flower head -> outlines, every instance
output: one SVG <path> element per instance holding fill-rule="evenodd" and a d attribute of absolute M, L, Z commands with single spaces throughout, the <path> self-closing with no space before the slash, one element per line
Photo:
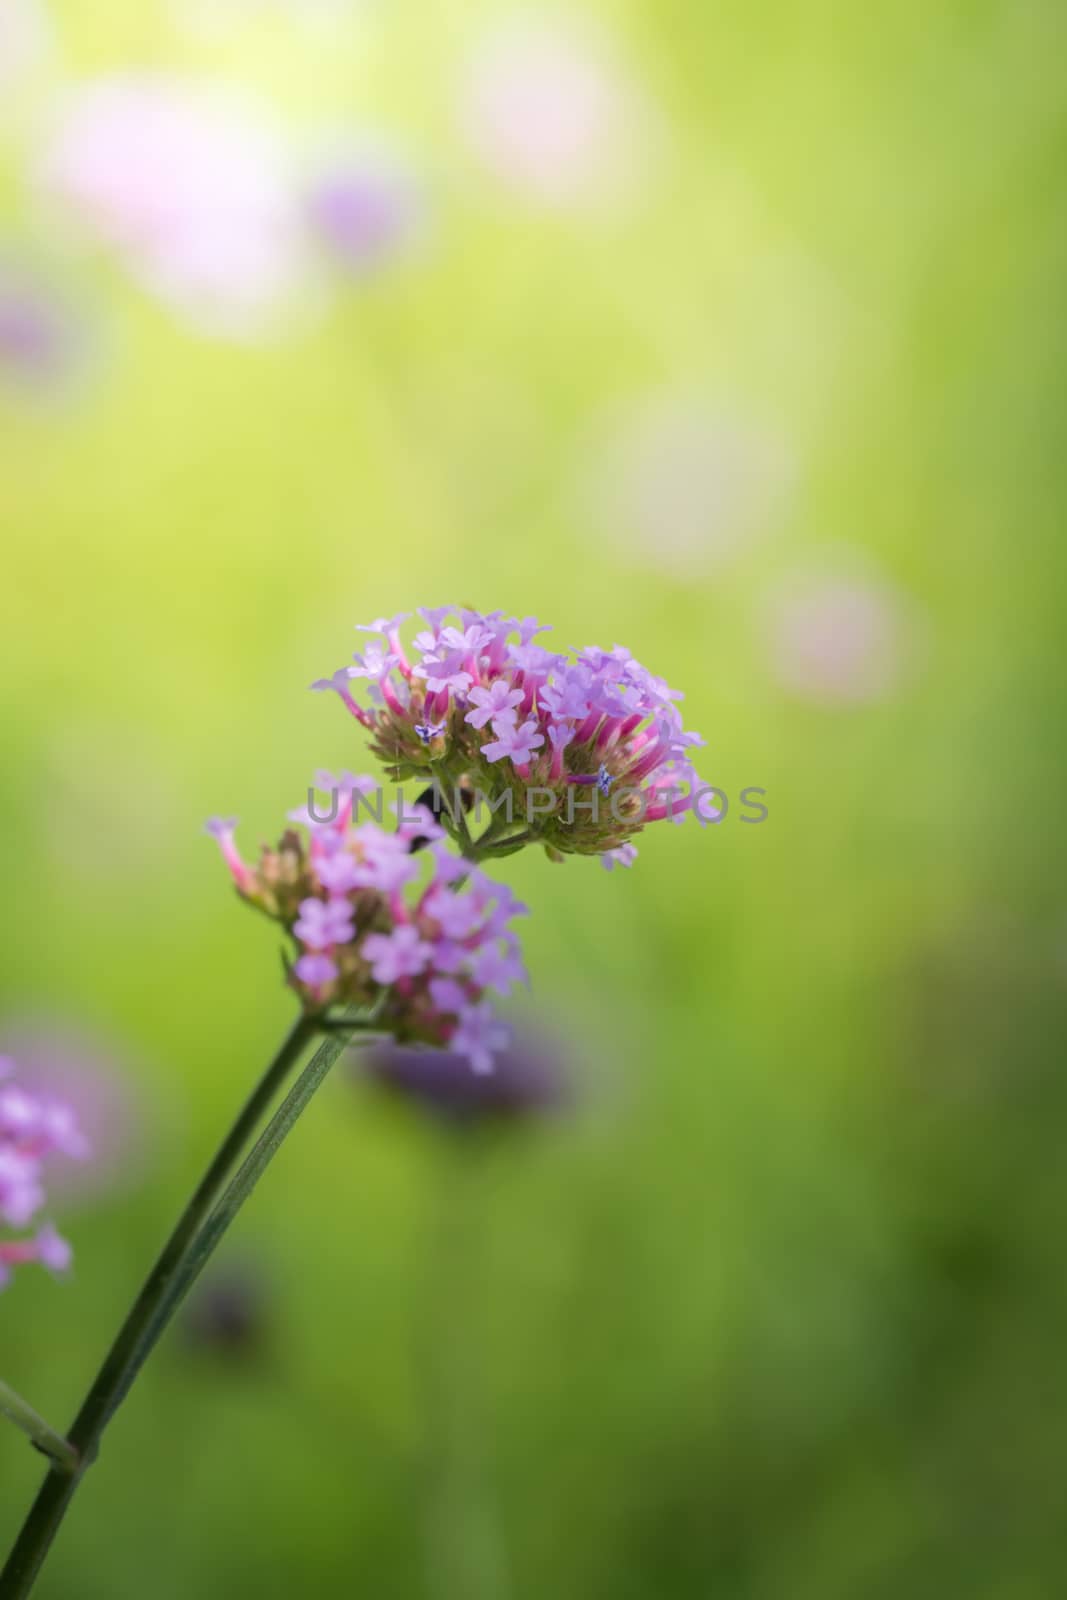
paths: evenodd
<path fill-rule="evenodd" d="M 56 1155 L 80 1160 L 89 1153 L 68 1106 L 60 1101 L 28 1092 L 14 1081 L 13 1064 L 5 1058 L 0 1063 L 0 1213 L 0 1287 L 8 1281 L 12 1267 L 34 1261 L 56 1272 L 62 1272 L 70 1265 L 71 1249 L 50 1224 L 44 1222 L 31 1236 L 25 1232 L 45 1204 L 45 1164 Z"/>
<path fill-rule="evenodd" d="M 351 811 L 338 808 L 334 817 L 301 830 L 289 828 L 276 848 L 264 847 L 255 867 L 243 867 L 237 885 L 242 897 L 281 925 L 294 946 L 287 978 L 310 1013 L 350 1004 L 374 1012 L 382 1027 L 400 1039 L 452 1047 L 455 1035 L 477 1071 L 489 1070 L 493 1052 L 508 1036 L 494 1016 L 485 995 L 502 992 L 523 973 L 510 921 L 526 911 L 505 888 L 444 850 L 442 831 L 424 808 L 401 812 L 394 832 L 372 821 L 354 822 Z M 225 854 L 233 847 L 232 824 L 216 827 Z M 428 848 L 413 854 L 412 845 L 428 841 Z"/>
<path fill-rule="evenodd" d="M 424 623 L 407 648 L 400 639 L 400 619 L 378 619 L 368 630 L 384 634 L 389 648 L 364 652 L 363 662 L 375 664 L 369 705 L 347 705 L 371 732 L 371 748 L 397 782 L 409 777 L 452 784 L 469 796 L 483 796 L 494 816 L 493 848 L 506 849 L 510 841 L 496 821 L 500 814 L 515 823 L 514 837 L 539 841 L 558 859 L 560 854 L 602 855 L 620 848 L 649 822 L 679 818 L 692 808 L 703 822 L 700 785 L 690 755 L 704 740 L 684 727 L 676 703 L 683 696 L 632 656 L 624 645 L 556 653 L 537 641 L 547 628 L 535 619 L 445 606 L 418 610 Z M 452 833 L 463 835 L 455 815 L 442 818 Z"/>

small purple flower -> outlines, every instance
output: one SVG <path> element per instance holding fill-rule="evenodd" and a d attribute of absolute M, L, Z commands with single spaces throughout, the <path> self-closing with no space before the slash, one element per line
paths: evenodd
<path fill-rule="evenodd" d="M 330 676 L 315 680 L 309 687 L 314 692 L 321 692 L 332 691 L 342 695 L 348 692 L 348 686 L 351 675 L 351 670 L 347 666 L 340 668 Z"/>
<path fill-rule="evenodd" d="M 458 651 L 467 656 L 477 653 L 491 637 L 491 630 L 480 623 L 472 622 L 462 630 L 452 626 L 444 627 L 440 633 L 440 640 L 448 649 Z"/>
<path fill-rule="evenodd" d="M 338 976 L 339 970 L 335 962 L 325 955 L 308 953 L 302 956 L 295 962 L 292 971 L 299 980 L 313 990 L 324 988 L 333 982 Z"/>
<path fill-rule="evenodd" d="M 389 673 L 398 660 L 397 656 L 390 651 L 384 651 L 378 644 L 370 644 L 362 654 L 355 654 L 355 665 L 347 669 L 349 678 L 358 678 L 365 677 L 376 682 Z"/>
<path fill-rule="evenodd" d="M 538 747 L 544 744 L 544 736 L 539 730 L 536 721 L 530 719 L 519 727 L 494 719 L 493 732 L 498 736 L 495 740 L 483 746 L 482 751 L 487 760 L 493 762 L 510 756 L 516 766 L 528 762 Z"/>
<path fill-rule="evenodd" d="M 592 674 L 580 667 L 569 671 L 560 679 L 541 688 L 538 692 L 538 704 L 556 718 L 582 720 L 588 715 L 590 708 L 589 696 Z"/>
<path fill-rule="evenodd" d="M 364 726 L 368 727 L 372 725 L 372 720 L 369 714 L 356 703 L 349 686 L 351 676 L 349 667 L 341 667 L 329 677 L 317 679 L 309 687 L 312 692 L 324 692 L 331 691 L 337 694 L 348 711 Z"/>
<path fill-rule="evenodd" d="M 487 1001 L 465 1006 L 459 1014 L 459 1022 L 449 1041 L 450 1049 L 467 1058 L 474 1072 L 482 1074 L 492 1073 L 494 1053 L 504 1048 L 510 1040 L 510 1030 L 498 1020 Z"/>
<path fill-rule="evenodd" d="M 320 951 L 335 945 L 349 943 L 354 936 L 354 924 L 351 906 L 345 900 L 332 900 L 324 901 L 310 897 L 300 903 L 300 916 L 293 926 L 293 933 L 304 945 L 315 951 Z"/>
<path fill-rule="evenodd" d="M 425 914 L 438 924 L 443 934 L 450 939 L 461 940 L 469 936 L 482 920 L 481 909 L 474 896 L 455 893 L 444 887 L 433 889 L 424 901 L 422 909 Z"/>
<path fill-rule="evenodd" d="M 438 937 L 433 944 L 433 957 L 432 964 L 435 972 L 452 975 L 460 973 L 468 964 L 470 953 L 464 945 L 454 940 L 444 937 Z"/>
<path fill-rule="evenodd" d="M 469 996 L 461 984 L 451 977 L 435 977 L 430 980 L 429 989 L 434 1005 L 439 1012 L 458 1015 L 469 1002 Z"/>
<path fill-rule="evenodd" d="M 418 875 L 418 862 L 408 852 L 406 842 L 394 835 L 398 848 L 371 852 L 358 868 L 358 883 L 361 888 L 375 890 L 386 895 L 395 895 Z"/>
<path fill-rule="evenodd" d="M 59 1273 L 66 1272 L 72 1263 L 73 1252 L 69 1242 L 62 1238 L 51 1224 L 46 1223 L 39 1230 L 36 1237 L 36 1250 L 37 1260 L 52 1272 Z"/>
<path fill-rule="evenodd" d="M 40 1160 L 20 1149 L 7 1135 L 0 1147 L 0 1220 L 12 1228 L 22 1228 L 29 1222 L 44 1202 L 44 1189 L 40 1179 Z"/>
<path fill-rule="evenodd" d="M 516 619 L 514 625 L 519 632 L 521 645 L 527 645 L 534 639 L 537 634 L 552 631 L 552 624 L 541 624 L 537 618 L 532 616 L 522 619 Z"/>
<path fill-rule="evenodd" d="M 511 689 L 507 678 L 498 678 L 487 688 L 478 686 L 471 689 L 468 696 L 470 703 L 476 708 L 468 713 L 464 720 L 477 729 L 481 729 L 489 722 L 499 720 L 506 723 L 510 717 L 513 722 L 517 717 L 516 708 L 521 704 L 524 697 L 522 689 Z"/>
<path fill-rule="evenodd" d="M 517 898 L 508 886 L 490 879 L 480 870 L 471 875 L 471 895 L 481 910 L 491 912 L 482 930 L 483 939 L 495 938 L 505 931 L 507 924 L 512 918 L 529 915 L 529 908 Z"/>
<path fill-rule="evenodd" d="M 387 639 L 411 614 L 403 612 L 390 619 L 379 618 L 368 624 L 358 624 L 354 626 L 356 630 L 384 635 Z"/>
<path fill-rule="evenodd" d="M 471 967 L 471 975 L 479 989 L 490 989 L 503 996 L 507 995 L 515 984 L 529 981 L 527 973 L 514 945 L 502 950 L 496 941 L 481 946 L 475 954 Z"/>
<path fill-rule="evenodd" d="M 414 732 L 424 744 L 429 745 L 432 741 L 445 733 L 447 726 L 447 722 L 435 723 L 414 723 Z"/>
<path fill-rule="evenodd" d="M 531 643 L 510 646 L 508 654 L 512 664 L 526 675 L 537 675 L 549 669 L 557 659 L 544 647 Z"/>
<path fill-rule="evenodd" d="M 360 887 L 361 880 L 360 865 L 350 853 L 344 850 L 340 850 L 316 862 L 316 872 L 320 882 L 331 896 L 345 895 Z"/>
<path fill-rule="evenodd" d="M 471 865 L 463 858 L 454 854 L 442 838 L 430 845 L 430 853 L 433 858 L 435 882 L 439 884 L 452 883 L 469 875 Z"/>
<path fill-rule="evenodd" d="M 393 984 L 400 978 L 418 976 L 432 961 L 433 947 L 421 939 L 416 929 L 409 925 L 402 925 L 389 934 L 374 933 L 366 938 L 363 946 L 364 954 L 370 962 L 374 977 L 380 984 Z"/>
<path fill-rule="evenodd" d="M 464 694 L 471 687 L 472 679 L 470 673 L 465 669 L 466 651 L 452 650 L 441 654 L 424 656 L 422 661 L 413 668 L 414 676 L 425 679 L 428 688 L 433 694 L 449 690 Z"/>
<path fill-rule="evenodd" d="M 637 847 L 630 843 L 626 843 L 621 846 L 606 852 L 599 858 L 604 869 L 610 871 L 617 865 L 621 867 L 630 867 L 638 854 Z"/>
<path fill-rule="evenodd" d="M 429 625 L 435 636 L 439 633 L 444 618 L 456 609 L 451 604 L 439 607 L 421 607 L 417 608 L 418 613 Z"/>

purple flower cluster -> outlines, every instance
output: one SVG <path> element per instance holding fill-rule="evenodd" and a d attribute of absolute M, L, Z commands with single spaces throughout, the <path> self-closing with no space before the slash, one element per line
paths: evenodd
<path fill-rule="evenodd" d="M 287 830 L 277 849 L 264 848 L 256 866 L 247 865 L 237 853 L 231 820 L 209 822 L 241 897 L 283 925 L 296 947 L 288 978 L 309 1012 L 319 1013 L 337 1004 L 370 1008 L 395 1038 L 449 1046 L 479 1072 L 491 1071 L 493 1054 L 508 1042 L 509 1032 L 496 1018 L 489 995 L 504 995 L 526 975 L 510 920 L 527 912 L 506 887 L 492 881 L 480 868 L 450 853 L 441 828 L 423 807 L 400 813 L 395 831 L 353 817 L 354 795 L 374 788 L 373 780 L 319 773 L 318 782 L 339 797 L 334 817 L 322 822 L 304 807 L 289 816 L 308 831 Z"/>
<path fill-rule="evenodd" d="M 399 632 L 407 614 L 373 622 L 360 630 L 380 637 L 355 655 L 355 664 L 311 685 L 315 690 L 331 690 L 372 736 L 371 748 L 395 780 L 431 776 L 485 794 L 491 808 L 508 791 L 521 803 L 535 787 L 549 794 L 534 820 L 524 804 L 518 819 L 528 834 L 554 852 L 607 855 L 623 846 L 647 822 L 678 817 L 692 808 L 701 820 L 701 787 L 690 761 L 691 750 L 705 741 L 685 729 L 675 702 L 683 698 L 620 646 L 557 654 L 536 641 L 548 629 L 537 621 L 446 606 L 419 610 L 423 625 L 406 647 Z M 628 865 L 633 853 L 611 859 Z"/>
<path fill-rule="evenodd" d="M 34 1261 L 55 1271 L 64 1271 L 71 1262 L 70 1246 L 47 1222 L 30 1235 L 24 1232 L 37 1216 L 45 1202 L 44 1163 L 55 1154 L 80 1159 L 88 1155 L 87 1145 L 65 1103 L 31 1094 L 12 1081 L 13 1067 L 8 1059 L 0 1057 L 0 1226 L 15 1233 L 17 1237 L 0 1237 L 0 1288 L 8 1281 L 12 1267 Z"/>

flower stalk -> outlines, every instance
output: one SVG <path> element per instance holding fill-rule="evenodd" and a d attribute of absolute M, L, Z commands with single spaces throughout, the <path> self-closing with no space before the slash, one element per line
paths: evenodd
<path fill-rule="evenodd" d="M 317 1031 L 314 1019 L 301 1015 L 294 1024 L 222 1142 L 132 1306 L 85 1397 L 65 1443 L 75 1459 L 54 1459 L 0 1577 L 0 1592 L 6 1600 L 20 1600 L 29 1594 L 80 1482 L 97 1455 L 102 1435 L 142 1364 L 181 1300 L 172 1298 L 175 1285 L 181 1283 L 188 1256 L 238 1160 L 281 1087 Z M 330 1039 L 322 1047 L 331 1061 L 339 1046 Z"/>
<path fill-rule="evenodd" d="M 56 1471 L 70 1474 L 78 1467 L 78 1454 L 68 1441 L 57 1432 L 14 1390 L 0 1379 L 0 1412 L 25 1433 L 36 1448 L 52 1459 Z"/>

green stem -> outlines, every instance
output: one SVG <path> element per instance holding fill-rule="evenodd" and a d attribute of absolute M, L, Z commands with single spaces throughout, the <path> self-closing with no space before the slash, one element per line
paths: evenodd
<path fill-rule="evenodd" d="M 500 838 L 492 842 L 485 844 L 481 853 L 483 857 L 499 857 L 516 852 L 534 839 L 534 834 L 527 830 L 520 833 Z"/>
<path fill-rule="evenodd" d="M 454 803 L 456 791 L 454 784 L 451 793 L 447 790 L 445 777 L 442 772 L 439 762 L 431 761 L 430 767 L 451 826 L 450 830 L 455 843 L 459 846 L 462 855 L 467 859 L 478 860 L 478 847 L 471 837 L 462 803 L 457 806 Z"/>
<path fill-rule="evenodd" d="M 355 1041 L 350 1037 L 361 1025 L 350 1022 L 344 1034 L 332 1028 L 250 1151 L 194 1241 L 155 1312 L 130 1363 L 125 1385 L 118 1399 L 122 1399 L 161 1336 L 277 1152 L 342 1051 Z M 382 1035 L 371 1033 L 361 1043 L 374 1043 Z"/>
<path fill-rule="evenodd" d="M 0 1412 L 24 1432 L 38 1449 L 52 1459 L 57 1469 L 67 1473 L 74 1471 L 78 1463 L 78 1455 L 71 1445 L 59 1434 L 14 1390 L 0 1379 Z"/>
<path fill-rule="evenodd" d="M 143 1340 L 230 1173 L 280 1087 L 314 1035 L 315 1020 L 302 1016 L 297 1020 L 224 1139 L 135 1300 L 81 1406 L 67 1439 L 78 1459 L 73 1471 L 51 1467 L 0 1576 L 0 1593 L 4 1600 L 20 1600 L 29 1593 L 83 1476 L 95 1458 L 102 1433 L 128 1389 L 133 1368 Z"/>

